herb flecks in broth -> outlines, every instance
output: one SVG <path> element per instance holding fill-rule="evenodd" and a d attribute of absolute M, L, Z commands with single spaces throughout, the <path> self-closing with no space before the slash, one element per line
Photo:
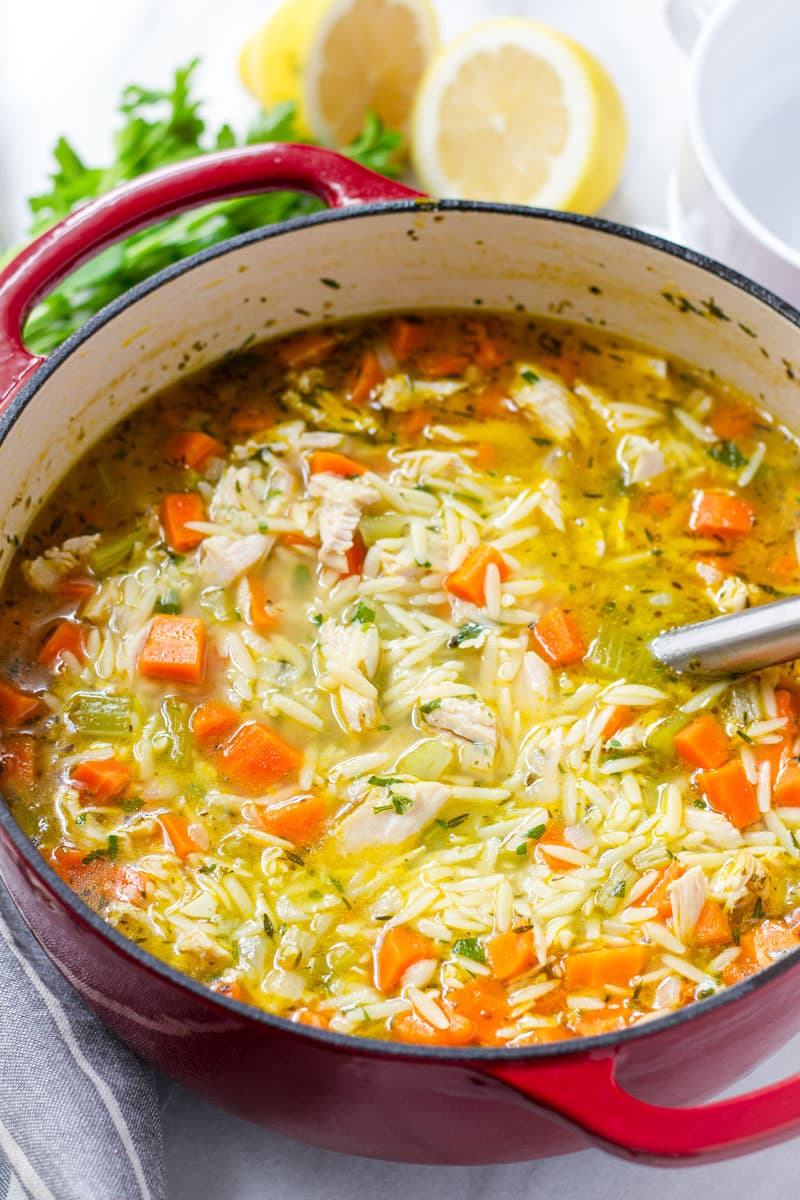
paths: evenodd
<path fill-rule="evenodd" d="M 798 445 L 746 399 L 655 353 L 585 328 L 488 316 L 426 314 L 328 327 L 250 349 L 164 392 L 90 452 L 61 486 L 25 540 L 5 588 L 0 691 L 2 778 L 16 817 L 60 875 L 113 925 L 164 960 L 226 995 L 323 1028 L 432 1045 L 523 1045 L 617 1029 L 713 993 L 797 946 L 800 774 L 796 751 L 799 688 L 793 667 L 705 687 L 671 677 L 646 650 L 658 630 L 798 591 Z"/>

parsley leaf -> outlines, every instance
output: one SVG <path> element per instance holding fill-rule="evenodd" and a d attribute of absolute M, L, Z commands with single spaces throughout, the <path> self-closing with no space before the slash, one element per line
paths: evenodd
<path fill-rule="evenodd" d="M 476 622 L 469 622 L 461 627 L 458 632 L 448 639 L 447 644 L 449 648 L 455 648 L 461 645 L 465 642 L 477 639 L 486 627 Z"/>
<path fill-rule="evenodd" d="M 375 620 L 375 612 L 360 600 L 355 605 L 350 619 L 350 623 L 373 624 Z"/>
<path fill-rule="evenodd" d="M 747 464 L 748 460 L 733 442 L 727 439 L 721 441 L 710 448 L 707 453 L 712 459 L 731 469 L 739 469 Z"/>
<path fill-rule="evenodd" d="M 465 957 L 482 964 L 485 963 L 485 950 L 483 944 L 475 937 L 461 938 L 456 941 L 453 946 L 453 952 L 458 955 Z"/>

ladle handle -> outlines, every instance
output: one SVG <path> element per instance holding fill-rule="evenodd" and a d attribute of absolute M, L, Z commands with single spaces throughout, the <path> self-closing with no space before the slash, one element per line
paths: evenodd
<path fill-rule="evenodd" d="M 698 623 L 677 628 L 661 634 L 650 643 L 650 649 L 656 658 L 677 673 L 709 677 L 741 674 L 800 658 L 800 595 Z"/>

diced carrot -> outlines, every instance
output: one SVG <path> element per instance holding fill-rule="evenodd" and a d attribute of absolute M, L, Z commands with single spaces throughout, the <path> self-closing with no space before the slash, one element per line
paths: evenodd
<path fill-rule="evenodd" d="M 41 713 L 44 709 L 44 705 L 38 696 L 25 692 L 6 680 L 0 680 L 0 726 L 5 729 L 22 725 Z"/>
<path fill-rule="evenodd" d="M 524 972 L 532 963 L 534 956 L 533 934 L 530 930 L 519 932 L 510 931 L 499 934 L 488 940 L 487 949 L 494 977 L 499 980 L 509 979 Z"/>
<path fill-rule="evenodd" d="M 497 567 L 501 580 L 505 580 L 511 573 L 510 568 L 501 554 L 493 546 L 477 545 L 469 551 L 459 567 L 445 577 L 444 586 L 450 593 L 479 607 L 485 605 L 485 580 L 487 568 L 492 564 Z"/>
<path fill-rule="evenodd" d="M 403 432 L 406 439 L 413 440 L 421 433 L 425 426 L 435 420 L 434 414 L 429 409 L 422 407 L 418 407 L 403 415 Z"/>
<path fill-rule="evenodd" d="M 147 677 L 198 685 L 204 677 L 206 656 L 206 630 L 202 618 L 168 615 L 155 615 L 152 620 L 147 640 L 138 660 L 139 672 Z"/>
<path fill-rule="evenodd" d="M 475 444 L 475 454 L 472 461 L 475 465 L 484 470 L 490 470 L 495 466 L 497 457 L 497 447 L 491 443 L 481 442 Z"/>
<path fill-rule="evenodd" d="M 398 317 L 392 320 L 389 336 L 389 348 L 398 365 L 402 366 L 406 361 L 410 357 L 423 347 L 427 340 L 427 331 L 425 325 L 420 322 L 412 321 Z"/>
<path fill-rule="evenodd" d="M 437 349 L 432 349 L 418 355 L 417 361 L 421 374 L 428 378 L 437 378 L 461 374 L 469 364 L 469 356 L 460 353 Z"/>
<path fill-rule="evenodd" d="M 482 1045 L 494 1045 L 505 1044 L 506 1038 L 498 1032 L 508 1025 L 510 1014 L 507 990 L 503 983 L 492 978 L 478 977 L 463 986 L 446 990 L 443 998 L 445 1010 L 466 1018 L 472 1023 L 478 1043 Z"/>
<path fill-rule="evenodd" d="M 776 708 L 779 717 L 783 717 L 787 721 L 781 733 L 794 737 L 797 731 L 797 699 L 794 693 L 786 688 L 777 688 L 775 692 Z"/>
<path fill-rule="evenodd" d="M 792 763 L 785 766 L 773 787 L 773 799 L 776 805 L 786 807 L 800 807 L 800 767 L 796 764 Z"/>
<path fill-rule="evenodd" d="M 752 506 L 745 500 L 728 492 L 719 490 L 707 490 L 696 494 L 693 502 L 689 523 L 691 532 L 704 536 L 740 536 L 749 532 L 753 524 L 754 514 Z"/>
<path fill-rule="evenodd" d="M 72 779 L 81 786 L 93 801 L 102 804 L 117 799 L 125 790 L 131 781 L 131 769 L 125 761 L 113 758 L 87 760 L 79 764 L 72 772 Z"/>
<path fill-rule="evenodd" d="M 272 784 L 297 772 L 302 764 L 303 756 L 297 749 L 286 742 L 267 726 L 253 722 L 248 722 L 240 727 L 223 747 L 219 762 L 220 770 L 236 787 L 249 794 L 256 795 L 262 793 Z"/>
<path fill-rule="evenodd" d="M 231 414 L 229 420 L 230 428 L 235 433 L 256 433 L 270 426 L 274 419 L 274 414 L 263 409 L 248 407 Z"/>
<path fill-rule="evenodd" d="M 610 714 L 600 734 L 600 739 L 604 742 L 610 740 L 618 732 L 623 728 L 630 724 L 635 715 L 635 710 L 627 706 L 615 706 Z"/>
<path fill-rule="evenodd" d="M 562 823 L 552 822 L 539 839 L 530 839 L 528 843 L 528 854 L 534 861 L 548 865 L 551 869 L 559 871 L 575 869 L 576 863 L 568 858 L 562 858 L 557 852 L 559 847 L 566 847 L 570 845 L 565 838 L 564 827 Z"/>
<path fill-rule="evenodd" d="M 309 537 L 303 533 L 290 531 L 280 535 L 280 540 L 285 546 L 316 547 L 319 543 L 314 539 Z"/>
<path fill-rule="evenodd" d="M 679 879 L 684 872 L 684 868 L 674 859 L 667 867 L 663 868 L 659 876 L 647 891 L 643 892 L 639 897 L 638 903 L 647 907 L 656 908 L 659 919 L 664 920 L 671 916 L 672 912 L 670 893 L 671 885 Z"/>
<path fill-rule="evenodd" d="M 159 814 L 157 819 L 161 827 L 166 848 L 181 858 L 185 858 L 190 854 L 201 851 L 203 847 L 192 837 L 189 831 L 189 824 L 183 816 L 173 813 Z"/>
<path fill-rule="evenodd" d="M 164 457 L 166 461 L 188 469 L 198 470 L 210 457 L 224 457 L 226 453 L 225 447 L 216 439 L 201 431 L 182 431 L 171 439 L 167 444 Z"/>
<path fill-rule="evenodd" d="M 284 340 L 278 347 L 278 355 L 286 365 L 292 368 L 301 368 L 321 362 L 330 352 L 336 344 L 336 338 L 331 334 L 316 330 L 312 330 Z"/>
<path fill-rule="evenodd" d="M 719 400 L 715 405 L 708 420 L 711 427 L 720 439 L 731 440 L 747 436 L 751 431 L 756 418 L 756 413 L 754 409 L 748 406 L 726 400 Z"/>
<path fill-rule="evenodd" d="M 345 455 L 333 451 L 317 450 L 312 453 L 310 460 L 310 474 L 324 473 L 333 474 L 349 478 L 365 474 L 368 469 L 361 464 Z"/>
<path fill-rule="evenodd" d="M 385 375 L 378 359 L 372 351 L 367 351 L 361 363 L 358 371 L 352 381 L 348 391 L 348 397 L 351 403 L 357 405 L 367 404 L 375 388 L 384 381 Z"/>
<path fill-rule="evenodd" d="M 562 666 L 571 665 L 583 660 L 587 652 L 587 646 L 573 617 L 562 608 L 555 607 L 543 615 L 536 623 L 531 633 L 531 641 L 534 649 L 552 666 Z"/>
<path fill-rule="evenodd" d="M 675 498 L 672 492 L 650 492 L 641 497 L 639 508 L 641 512 L 663 518 L 668 516 L 671 512 L 675 504 Z"/>
<path fill-rule="evenodd" d="M 482 371 L 491 371 L 509 360 L 509 354 L 508 350 L 497 337 L 493 337 L 483 322 L 477 321 L 469 323 L 469 331 L 476 340 L 475 361 Z"/>
<path fill-rule="evenodd" d="M 268 805 L 249 805 L 248 814 L 259 827 L 271 834 L 289 841 L 299 846 L 308 846 L 317 841 L 324 828 L 327 815 L 327 806 L 321 795 L 309 793 Z"/>
<path fill-rule="evenodd" d="M 63 579 L 60 583 L 57 592 L 60 598 L 69 599 L 77 599 L 81 604 L 93 596 L 97 587 L 96 583 L 89 579 L 75 577 Z"/>
<path fill-rule="evenodd" d="M 230 999 L 243 1003 L 247 1003 L 247 998 L 244 990 L 241 984 L 238 980 L 230 980 L 228 981 L 217 981 L 212 986 L 213 991 Z"/>
<path fill-rule="evenodd" d="M 376 988 L 383 992 L 388 992 L 394 990 L 407 969 L 418 961 L 437 958 L 435 946 L 420 933 L 405 926 L 399 925 L 385 930 L 374 947 L 373 955 L 374 963 L 374 980 Z"/>
<path fill-rule="evenodd" d="M 776 556 L 768 565 L 769 572 L 772 578 L 780 582 L 788 582 L 796 579 L 800 568 L 796 553 L 789 551 Z"/>
<path fill-rule="evenodd" d="M 693 930 L 692 939 L 696 945 L 708 946 L 727 945 L 733 941 L 731 927 L 727 917 L 718 902 L 710 897 L 705 901 Z"/>
<path fill-rule="evenodd" d="M 506 1044 L 510 1047 L 550 1044 L 571 1038 L 575 1035 L 572 1031 L 560 1025 L 537 1027 L 513 1038 Z"/>
<path fill-rule="evenodd" d="M 21 734 L 6 736 L 0 743 L 0 788 L 7 786 L 16 790 L 28 788 L 35 782 L 37 773 L 36 764 L 36 746 L 32 736 Z"/>
<path fill-rule="evenodd" d="M 708 585 L 715 586 L 720 582 L 720 577 L 735 574 L 735 566 L 729 558 L 705 554 L 695 558 L 695 570 L 698 576 Z"/>
<path fill-rule="evenodd" d="M 255 575 L 249 575 L 246 580 L 248 600 L 246 617 L 250 625 L 259 632 L 270 632 L 276 628 L 279 618 L 279 611 L 268 598 L 263 581 Z"/>
<path fill-rule="evenodd" d="M 79 662 L 83 661 L 85 652 L 83 627 L 77 622 L 67 619 L 60 621 L 44 642 L 38 654 L 38 662 L 52 670 L 56 670 L 60 663 L 64 654 L 70 654 Z"/>
<path fill-rule="evenodd" d="M 354 535 L 352 544 L 346 555 L 346 576 L 358 575 L 362 574 L 365 559 L 367 552 L 367 547 L 360 533 L 357 530 Z"/>
<path fill-rule="evenodd" d="M 207 702 L 196 707 L 192 714 L 190 725 L 195 738 L 206 747 L 216 743 L 218 749 L 226 737 L 232 733 L 240 721 L 240 716 L 233 708 L 221 702 Z"/>
<path fill-rule="evenodd" d="M 567 992 L 579 992 L 585 990 L 602 990 L 609 986 L 628 987 L 636 976 L 642 975 L 653 948 L 640 944 L 634 944 L 621 947 L 613 947 L 576 953 L 568 956 L 564 964 L 564 982 Z"/>
<path fill-rule="evenodd" d="M 753 957 L 749 957 L 743 953 L 740 946 L 740 953 L 738 957 L 724 968 L 722 975 L 723 984 L 728 987 L 732 986 L 753 974 L 760 968 Z"/>
<path fill-rule="evenodd" d="M 741 760 L 735 759 L 718 768 L 700 773 L 697 777 L 698 786 L 714 809 L 723 814 L 739 829 L 743 829 L 759 820 L 760 816 L 755 789 L 748 779 Z"/>
<path fill-rule="evenodd" d="M 504 403 L 508 398 L 508 388 L 506 383 L 498 381 L 492 381 L 477 396 L 474 401 L 474 408 L 477 416 L 488 418 L 500 416 L 503 410 Z"/>
<path fill-rule="evenodd" d="M 760 968 L 769 966 L 777 959 L 800 945 L 800 939 L 797 934 L 780 921 L 767 919 L 746 932 L 740 939 L 740 946 L 745 957 L 752 957 Z"/>
<path fill-rule="evenodd" d="M 49 861 L 56 873 L 79 895 L 95 909 L 104 901 L 118 900 L 138 905 L 144 901 L 148 879 L 146 875 L 132 868 L 118 865 L 100 857 L 87 861 L 86 853 L 75 848 L 61 845 L 54 848 L 49 855 Z"/>
<path fill-rule="evenodd" d="M 566 1010 L 567 993 L 563 986 L 560 984 L 538 998 L 532 1005 L 531 1012 L 537 1015 L 544 1015 L 551 1016 L 561 1014 Z"/>
<path fill-rule="evenodd" d="M 324 1030 L 329 1028 L 329 1021 L 324 1015 L 309 1008 L 302 1008 L 295 1011 L 292 1015 L 291 1020 L 295 1023 L 302 1024 L 310 1027 Z"/>
<path fill-rule="evenodd" d="M 636 1013 L 624 1007 L 618 1003 L 609 1003 L 601 1009 L 582 1010 L 574 1019 L 572 1027 L 576 1035 L 582 1037 L 590 1037 L 618 1031 L 631 1025 L 636 1020 Z"/>
<path fill-rule="evenodd" d="M 186 528 L 187 523 L 204 521 L 206 516 L 205 507 L 201 497 L 196 491 L 195 492 L 172 493 L 165 496 L 161 506 L 160 517 L 166 543 L 172 550 L 182 554 L 194 549 L 201 543 L 206 535 L 201 532 Z"/>
<path fill-rule="evenodd" d="M 395 1039 L 403 1043 L 430 1046 L 464 1046 L 475 1040 L 475 1030 L 471 1020 L 456 1013 L 450 1014 L 448 1026 L 444 1029 L 437 1028 L 421 1017 L 414 1011 L 399 1013 L 393 1020 L 391 1030 Z"/>
<path fill-rule="evenodd" d="M 718 720 L 713 715 L 707 714 L 696 718 L 676 734 L 674 740 L 675 749 L 679 757 L 690 766 L 708 769 L 721 767 L 730 758 L 730 749 L 727 735 Z"/>

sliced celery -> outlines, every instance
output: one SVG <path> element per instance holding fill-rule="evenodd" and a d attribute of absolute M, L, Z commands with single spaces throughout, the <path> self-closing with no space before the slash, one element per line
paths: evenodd
<path fill-rule="evenodd" d="M 409 774 L 423 780 L 437 780 L 452 761 L 452 752 L 437 737 L 419 741 L 400 757 L 395 764 L 393 771 L 402 774 Z"/>
<path fill-rule="evenodd" d="M 111 739 L 125 739 L 131 736 L 132 701 L 125 696 L 110 696 L 99 693 L 77 693 L 72 699 L 68 711 L 68 715 L 79 733 L 91 736 L 103 737 Z"/>
<path fill-rule="evenodd" d="M 164 614 L 180 614 L 182 610 L 181 596 L 177 589 L 171 588 L 165 591 L 162 596 L 157 599 L 154 605 L 153 613 Z"/>
<path fill-rule="evenodd" d="M 100 542 L 88 557 L 89 566 L 96 574 L 101 576 L 107 574 L 127 559 L 142 536 L 142 530 L 137 528 L 128 532 Z"/>
<path fill-rule="evenodd" d="M 603 629 L 595 641 L 588 659 L 599 673 L 612 678 L 622 678 L 629 682 L 659 687 L 664 684 L 667 675 L 666 668 L 654 658 L 649 648 L 649 642 L 652 635 L 634 634 L 628 629 L 617 625 Z"/>
<path fill-rule="evenodd" d="M 610 916 L 625 904 L 625 899 L 637 877 L 635 872 L 624 862 L 616 862 L 613 867 L 607 879 L 600 887 L 595 894 L 595 906 Z"/>
<path fill-rule="evenodd" d="M 394 512 L 371 516 L 366 516 L 361 519 L 359 527 L 365 546 L 371 546 L 381 539 L 402 537 L 408 524 L 408 517 Z"/>
<path fill-rule="evenodd" d="M 201 609 L 215 620 L 221 622 L 227 622 L 233 620 L 235 613 L 234 604 L 227 591 L 221 588 L 208 588 L 200 595 L 199 604 Z"/>
<path fill-rule="evenodd" d="M 189 721 L 192 706 L 178 697 L 172 696 L 165 699 L 161 707 L 161 713 L 164 726 L 169 738 L 168 758 L 177 769 L 187 769 L 192 765 L 191 744 Z"/>
<path fill-rule="evenodd" d="M 693 719 L 693 714 L 687 714 L 678 712 L 655 724 L 648 732 L 646 740 L 646 745 L 648 749 L 663 755 L 671 755 L 675 753 L 674 741 L 677 733 Z"/>

